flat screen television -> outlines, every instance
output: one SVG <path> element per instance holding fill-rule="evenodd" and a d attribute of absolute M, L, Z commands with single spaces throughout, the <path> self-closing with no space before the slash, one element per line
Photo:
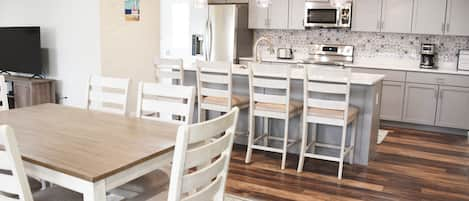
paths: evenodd
<path fill-rule="evenodd" d="M 42 74 L 41 44 L 40 27 L 0 27 L 0 70 L 10 72 L 25 73 L 38 75 Z"/>

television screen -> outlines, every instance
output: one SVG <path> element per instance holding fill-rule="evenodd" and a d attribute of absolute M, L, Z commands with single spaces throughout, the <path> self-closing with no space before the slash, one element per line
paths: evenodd
<path fill-rule="evenodd" d="M 42 74 L 41 46 L 40 37 L 40 27 L 0 27 L 0 70 L 5 71 L 23 73 L 38 74 Z"/>

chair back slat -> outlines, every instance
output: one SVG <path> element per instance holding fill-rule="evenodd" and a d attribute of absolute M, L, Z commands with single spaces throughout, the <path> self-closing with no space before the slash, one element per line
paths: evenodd
<path fill-rule="evenodd" d="M 203 186 L 206 185 L 222 171 L 226 162 L 227 158 L 225 154 L 208 166 L 203 168 L 203 169 L 193 173 L 184 176 L 184 178 L 182 192 L 190 192 Z"/>
<path fill-rule="evenodd" d="M 183 61 L 184 60 L 180 59 L 160 58 L 156 57 L 154 61 L 154 64 L 157 75 L 157 82 L 161 84 L 167 84 L 172 85 L 174 84 L 179 85 L 183 85 L 184 81 L 184 74 Z"/>
<path fill-rule="evenodd" d="M 212 104 L 208 103 L 204 103 L 204 98 L 209 96 L 214 97 L 222 98 L 226 99 L 226 108 L 232 108 L 232 64 L 228 62 L 207 62 L 197 61 L 196 65 L 197 67 L 197 79 L 198 101 L 203 109 L 211 108 Z M 220 107 L 220 105 L 216 105 L 216 107 Z"/>
<path fill-rule="evenodd" d="M 305 65 L 304 92 L 305 96 L 304 98 L 306 107 L 305 112 L 310 108 L 343 111 L 343 120 L 347 119 L 349 105 L 351 80 L 352 74 L 350 69 L 343 69 L 331 67 L 320 67 L 312 65 Z M 313 118 L 318 122 L 329 121 L 330 123 L 331 120 L 322 119 L 319 117 L 310 117 L 311 121 Z M 338 124 L 344 121 L 339 121 L 334 124 Z M 306 114 L 310 114 L 306 112 Z"/>
<path fill-rule="evenodd" d="M 321 108 L 321 109 L 338 110 L 345 110 L 347 107 L 348 106 L 346 102 L 345 101 L 341 101 L 327 100 L 310 98 L 308 100 L 308 107 Z"/>
<path fill-rule="evenodd" d="M 188 196 L 188 197 L 183 199 L 183 201 L 203 201 L 212 200 L 223 201 L 224 199 L 218 197 L 223 197 L 224 195 L 219 191 L 223 191 L 220 189 L 223 188 L 223 179 L 219 177 L 217 177 L 213 182 L 203 189 L 193 194 Z"/>
<path fill-rule="evenodd" d="M 0 200 L 15 201 L 32 201 L 32 196 L 27 178 L 24 169 L 23 164 L 16 140 L 12 129 L 6 125 L 2 125 L 0 128 L 0 171 L 0 180 Z M 1 193 L 1 192 L 9 194 L 18 196 L 18 199 L 6 196 L 6 195 Z"/>
<path fill-rule="evenodd" d="M 182 124 L 188 124 L 192 123 L 192 113 L 194 105 L 195 93 L 195 88 L 190 86 L 169 85 L 149 83 L 140 82 L 139 85 L 137 105 L 137 117 L 147 119 Z"/>
<path fill-rule="evenodd" d="M 129 79 L 114 78 L 106 77 L 95 76 L 91 76 L 88 83 L 87 102 L 87 109 L 118 114 L 124 115 L 126 114 L 127 106 L 128 93 L 130 81 Z"/>
<path fill-rule="evenodd" d="M 308 85 L 308 91 L 313 92 L 323 93 L 336 94 L 347 94 L 348 90 L 347 85 L 343 84 L 333 84 L 329 83 L 313 82 L 309 82 Z"/>
<path fill-rule="evenodd" d="M 206 73 L 201 73 L 200 76 L 200 81 L 203 82 L 208 83 L 225 84 L 225 85 L 229 84 L 230 81 L 227 78 L 227 76 L 223 75 L 210 74 Z"/>
<path fill-rule="evenodd" d="M 8 92 L 7 83 L 6 84 L 4 76 L 0 75 L 0 111 L 4 111 L 9 110 L 8 96 Z"/>
<path fill-rule="evenodd" d="M 229 96 L 229 92 L 225 90 L 215 89 L 206 88 L 202 88 L 200 91 L 200 95 L 204 96 L 208 96 L 217 97 L 225 98 Z"/>
<path fill-rule="evenodd" d="M 282 79 L 283 80 L 269 79 L 256 77 L 254 78 L 253 79 L 253 86 L 256 87 L 262 88 L 279 89 L 286 89 L 289 85 L 287 81 Z"/>
<path fill-rule="evenodd" d="M 0 150 L 0 170 L 7 170 L 12 168 L 11 164 L 10 163 L 10 162 L 7 157 L 8 157 L 6 152 Z M 1 141 L 0 143 L 1 145 Z"/>
<path fill-rule="evenodd" d="M 169 201 L 204 201 L 211 200 L 222 201 L 226 182 L 232 146 L 239 112 L 239 108 L 236 107 L 229 112 L 221 117 L 198 124 L 182 126 L 179 128 L 174 155 L 169 192 Z"/>
<path fill-rule="evenodd" d="M 253 98 L 255 102 L 268 103 L 276 104 L 280 104 L 284 105 L 287 104 L 287 99 L 286 101 L 285 96 L 275 95 L 264 94 L 258 93 L 254 93 L 254 98 Z"/>
<path fill-rule="evenodd" d="M 256 112 L 256 104 L 275 104 L 279 105 L 284 106 L 285 112 L 289 111 L 290 104 L 290 80 L 291 70 L 289 65 L 271 65 L 267 64 L 249 63 L 249 76 L 250 98 L 250 107 Z"/>

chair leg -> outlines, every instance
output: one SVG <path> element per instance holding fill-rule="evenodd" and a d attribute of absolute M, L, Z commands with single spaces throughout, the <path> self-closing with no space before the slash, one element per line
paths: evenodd
<path fill-rule="evenodd" d="M 200 123 L 204 121 L 205 117 L 202 116 L 204 116 L 203 112 L 204 114 L 204 111 L 200 106 L 199 104 L 198 115 L 198 123 Z"/>
<path fill-rule="evenodd" d="M 304 163 L 305 159 L 306 147 L 308 141 L 307 138 L 308 124 L 305 119 L 306 118 L 303 118 L 301 124 L 302 122 L 302 129 L 301 148 L 300 152 L 298 165 L 297 172 L 301 172 L 303 171 Z"/>
<path fill-rule="evenodd" d="M 347 125 L 344 125 L 342 131 L 341 143 L 340 154 L 339 166 L 338 175 L 338 179 L 340 180 L 342 179 L 343 171 L 344 155 L 345 145 L 347 130 Z"/>
<path fill-rule="evenodd" d="M 287 149 L 288 143 L 288 139 L 289 122 L 289 118 L 285 119 L 284 137 L 283 148 L 282 156 L 282 160 L 281 169 L 284 170 L 286 166 Z"/>
<path fill-rule="evenodd" d="M 357 119 L 355 119 L 352 124 L 352 129 L 350 145 L 352 149 L 351 150 L 349 153 L 349 163 L 352 164 L 354 163 L 355 146 L 356 133 L 357 129 Z"/>
<path fill-rule="evenodd" d="M 245 163 L 250 163 L 251 161 L 252 153 L 252 149 L 253 141 L 255 137 L 255 118 L 253 115 L 253 111 L 250 111 L 248 115 L 249 115 L 249 119 L 248 126 L 249 127 L 248 140 L 247 151 L 246 156 Z"/>
<path fill-rule="evenodd" d="M 269 142 L 270 130 L 269 119 L 268 117 L 264 117 L 263 124 L 263 134 L 267 137 L 264 137 L 264 146 L 268 146 Z"/>

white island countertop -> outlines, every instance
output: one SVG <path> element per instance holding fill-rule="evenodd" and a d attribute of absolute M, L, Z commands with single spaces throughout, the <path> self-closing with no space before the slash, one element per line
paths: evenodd
<path fill-rule="evenodd" d="M 352 78 L 351 82 L 352 84 L 363 85 L 374 85 L 384 79 L 385 75 L 378 74 L 358 73 L 352 73 Z M 248 69 L 247 69 L 246 65 L 244 65 L 234 64 L 233 67 L 232 71 L 233 75 L 243 75 L 247 76 L 249 73 Z M 303 80 L 304 78 L 304 69 L 299 67 L 293 67 L 291 71 L 291 79 L 298 80 Z M 196 68 L 192 66 L 186 66 L 185 65 L 184 70 L 189 71 L 196 71 Z"/>
<path fill-rule="evenodd" d="M 370 59 L 360 58 L 362 59 L 357 59 L 351 64 L 345 64 L 345 67 L 356 68 L 364 68 L 385 70 L 389 70 L 404 71 L 413 72 L 436 73 L 442 74 L 463 75 L 469 75 L 469 71 L 458 71 L 456 63 L 449 62 L 445 63 L 440 63 L 437 69 L 423 69 L 419 68 L 419 61 L 409 60 L 405 59 L 387 58 L 378 58 Z M 294 64 L 299 64 L 303 63 L 303 59 L 299 58 L 295 59 L 278 59 L 274 57 L 266 57 L 261 59 L 265 62 L 279 63 Z M 239 60 L 248 62 L 254 59 L 251 57 L 243 57 Z"/>

